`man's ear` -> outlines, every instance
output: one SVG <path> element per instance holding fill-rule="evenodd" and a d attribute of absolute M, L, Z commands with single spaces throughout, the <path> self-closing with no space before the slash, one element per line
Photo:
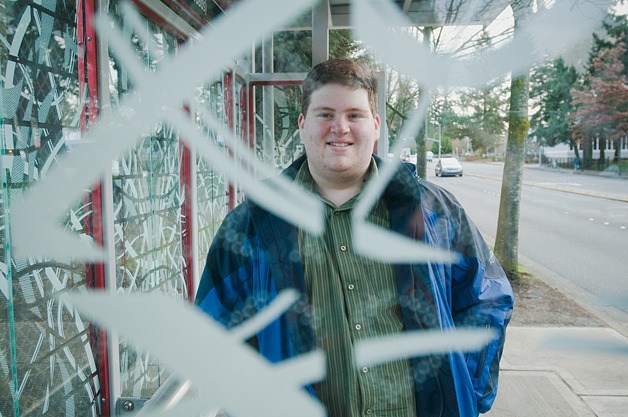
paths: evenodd
<path fill-rule="evenodd" d="M 298 126 L 300 130 L 303 128 L 304 120 L 305 120 L 305 116 L 301 113 L 298 117 Z"/>
<path fill-rule="evenodd" d="M 375 139 L 376 142 L 379 138 L 379 133 L 381 124 L 381 120 L 378 114 L 374 115 L 375 129 L 377 132 L 377 136 Z"/>

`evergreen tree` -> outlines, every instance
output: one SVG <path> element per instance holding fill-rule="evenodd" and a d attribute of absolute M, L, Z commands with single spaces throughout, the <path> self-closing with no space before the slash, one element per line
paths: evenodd
<path fill-rule="evenodd" d="M 502 140 L 505 132 L 505 117 L 507 102 L 507 97 L 501 80 L 497 80 L 480 89 L 470 89 L 464 92 L 460 98 L 460 105 L 465 111 L 465 115 L 460 118 L 461 131 L 459 138 L 467 136 L 471 139 L 473 148 L 479 152 L 487 152 L 495 148 L 498 142 Z"/>
<path fill-rule="evenodd" d="M 573 140 L 572 128 L 570 124 L 570 117 L 574 110 L 571 91 L 578 79 L 578 75 L 573 65 L 566 65 L 561 57 L 544 66 L 538 67 L 532 72 L 530 96 L 539 108 L 531 118 L 531 126 L 536 136 L 545 144 L 553 146 L 559 143 L 570 142 L 574 145 Z"/>
<path fill-rule="evenodd" d="M 604 50 L 614 48 L 618 42 L 622 43 L 625 49 L 628 50 L 628 20 L 625 15 L 617 15 L 609 14 L 603 24 L 606 33 L 602 36 L 595 33 L 593 35 L 594 41 L 589 61 L 589 71 L 593 70 L 591 65 L 594 59 Z M 620 59 L 624 66 L 624 75 L 628 76 L 628 54 L 624 53 Z"/>
<path fill-rule="evenodd" d="M 434 139 L 428 148 L 435 154 L 438 154 L 438 143 L 436 140 L 441 140 L 441 154 L 449 154 L 453 153 L 453 140 L 463 138 L 468 130 L 465 118 L 457 114 L 456 109 L 460 105 L 449 98 L 446 93 L 433 99 L 430 115 L 428 118 L 431 122 L 427 131 L 428 137 Z"/>
<path fill-rule="evenodd" d="M 275 32 L 273 37 L 274 67 L 274 72 L 307 72 L 311 69 L 312 51 L 312 39 L 310 30 L 302 30 L 300 31 L 287 31 Z M 352 38 L 350 29 L 334 29 L 329 31 L 329 58 L 351 57 L 363 62 L 370 62 L 369 58 L 366 54 L 360 43 Z"/>

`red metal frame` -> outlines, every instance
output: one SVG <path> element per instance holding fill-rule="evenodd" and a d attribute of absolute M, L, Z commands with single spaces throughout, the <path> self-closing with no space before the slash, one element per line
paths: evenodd
<path fill-rule="evenodd" d="M 223 74 L 223 92 L 226 122 L 227 125 L 233 132 L 235 128 L 233 114 L 233 72 L 227 72 Z M 236 206 L 236 188 L 232 179 L 230 179 L 228 189 L 228 209 L 231 210 Z M 231 151 L 229 155 L 233 155 Z"/>
<path fill-rule="evenodd" d="M 183 141 L 180 141 L 180 152 L 181 156 L 180 173 L 180 187 L 184 196 L 184 200 L 181 205 L 182 215 L 182 224 L 181 237 L 182 255 L 185 261 L 185 265 L 182 272 L 187 284 L 187 297 L 189 301 L 194 302 L 193 273 L 195 265 L 193 265 L 192 222 L 193 218 L 192 211 L 192 200 L 193 193 L 191 187 L 191 164 L 193 163 L 190 150 Z M 189 115 L 189 107 L 186 106 L 185 110 Z"/>
<path fill-rule="evenodd" d="M 249 107 L 249 101 L 250 103 L 248 92 L 245 84 L 240 89 L 240 104 L 239 108 L 241 109 L 240 122 L 240 127 L 241 129 L 240 136 L 244 142 L 246 140 L 249 138 L 251 129 L 248 123 L 249 119 L 248 114 L 250 110 Z M 254 150 L 254 143 L 249 140 L 249 144 L 250 148 Z"/>
<path fill-rule="evenodd" d="M 199 14 L 185 2 L 176 0 L 161 0 L 165 4 L 183 19 L 197 30 L 201 30 L 208 22 L 208 20 Z"/>
<path fill-rule="evenodd" d="M 182 223 L 185 227 L 182 230 L 181 243 L 182 255 L 184 259 L 185 266 L 182 272 L 187 285 L 188 291 L 186 295 L 189 301 L 193 301 L 194 297 L 193 278 L 194 267 L 193 263 L 192 244 L 192 205 L 191 200 L 192 196 L 191 183 L 191 153 L 189 148 L 181 141 L 180 146 L 181 162 L 179 171 L 180 177 L 180 188 L 184 194 L 184 201 L 181 206 L 182 213 Z M 179 39 L 178 46 L 187 39 L 187 35 L 177 29 L 160 16 L 155 13 L 144 4 L 136 0 L 133 0 L 134 5 L 147 19 L 159 25 Z M 204 20 L 186 5 L 174 0 L 168 0 L 164 2 L 171 8 L 175 6 L 178 10 L 185 6 L 186 13 L 193 15 L 197 19 Z M 186 20 L 193 26 L 199 29 L 198 25 L 194 25 L 187 18 Z M 189 111 L 189 107 L 184 110 Z"/>
<path fill-rule="evenodd" d="M 144 4 L 137 0 L 133 0 L 133 3 L 138 10 L 151 21 L 158 24 L 169 32 L 174 35 L 181 40 L 187 40 L 187 35 L 179 30 L 173 26 L 166 20 L 156 13 Z"/>
<path fill-rule="evenodd" d="M 78 54 L 78 77 L 79 91 L 83 93 L 86 83 L 88 94 L 86 105 L 81 113 L 80 124 L 81 133 L 88 129 L 88 116 L 90 124 L 94 124 L 98 117 L 98 72 L 96 35 L 94 26 L 95 0 L 90 0 L 78 1 L 77 10 L 77 37 L 83 52 Z M 109 378 L 109 364 L 107 334 L 105 330 L 90 324 L 90 343 L 92 350 L 96 352 L 99 376 L 100 400 L 99 404 L 101 416 L 111 416 L 111 402 Z M 93 187 L 90 200 L 91 214 L 85 218 L 84 228 L 85 233 L 91 235 L 96 243 L 101 246 L 104 244 L 102 202 L 102 185 L 99 183 Z M 92 277 L 93 281 L 87 283 L 95 288 L 102 289 L 106 288 L 106 281 L 104 263 L 86 264 L 86 277 Z"/>
<path fill-rule="evenodd" d="M 184 195 L 184 201 L 181 206 L 182 213 L 182 222 L 183 226 L 181 232 L 182 255 L 185 261 L 185 265 L 182 272 L 187 284 L 188 291 L 187 296 L 188 300 L 193 301 L 194 297 L 193 280 L 193 269 L 194 271 L 192 248 L 192 205 L 190 199 L 192 198 L 191 181 L 191 153 L 189 148 L 181 141 L 180 146 L 181 157 L 180 174 L 180 188 Z"/>
<path fill-rule="evenodd" d="M 78 77 L 79 91 L 84 91 L 87 83 L 88 99 L 80 117 L 80 132 L 85 132 L 90 124 L 95 123 L 98 117 L 98 68 L 96 35 L 93 21 L 95 10 L 95 0 L 82 0 L 77 3 L 77 38 L 84 53 L 78 53 Z M 181 165 L 180 179 L 185 195 L 182 207 L 183 220 L 187 227 L 182 236 L 182 249 L 186 264 L 184 275 L 188 284 L 188 299 L 193 300 L 193 282 L 191 212 L 191 165 L 190 150 L 181 143 Z M 90 325 L 90 343 L 94 352 L 96 352 L 100 386 L 100 414 L 105 417 L 111 416 L 113 406 L 111 400 L 107 333 L 103 329 Z M 104 246 L 102 185 L 97 183 L 91 191 L 91 214 L 85 218 L 84 228 L 86 233 L 91 235 L 97 244 Z M 150 20 L 162 26 L 181 40 L 185 40 L 187 36 L 175 28 L 140 2 L 134 2 L 137 8 Z M 106 288 L 105 268 L 103 263 L 87 264 L 87 276 L 94 278 L 88 285 L 101 290 Z"/>

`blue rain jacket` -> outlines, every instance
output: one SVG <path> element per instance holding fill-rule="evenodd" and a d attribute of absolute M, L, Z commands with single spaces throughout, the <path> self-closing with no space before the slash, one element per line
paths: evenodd
<path fill-rule="evenodd" d="M 383 195 L 389 210 L 392 231 L 461 255 L 457 264 L 394 264 L 397 292 L 406 331 L 439 329 L 444 331 L 458 327 L 485 327 L 493 330 L 497 336 L 480 351 L 470 353 L 454 352 L 410 359 L 415 385 L 417 415 L 422 417 L 441 416 L 473 417 L 490 409 L 497 392 L 499 364 L 503 348 L 506 328 L 511 316 L 514 298 L 511 287 L 503 270 L 476 228 L 455 198 L 447 191 L 426 181 L 417 181 L 405 167 L 401 166 L 388 185 Z M 266 306 L 284 289 L 291 288 L 299 291 L 302 297 L 289 311 L 261 330 L 249 342 L 268 360 L 275 363 L 299 356 L 317 348 L 310 322 L 310 311 L 298 245 L 297 228 L 248 199 L 228 214 L 212 242 L 195 301 L 198 307 L 228 328 L 236 326 Z M 304 160 L 303 156 L 281 173 L 293 179 Z M 305 388 L 315 396 L 316 383 Z"/>

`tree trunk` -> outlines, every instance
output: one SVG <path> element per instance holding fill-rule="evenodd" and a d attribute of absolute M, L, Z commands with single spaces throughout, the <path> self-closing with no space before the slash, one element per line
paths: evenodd
<path fill-rule="evenodd" d="M 417 174 L 421 179 L 426 179 L 427 164 L 426 159 L 426 153 L 427 149 L 426 144 L 426 134 L 425 123 L 423 123 L 417 132 L 415 137 L 417 157 L 416 167 L 417 169 Z"/>
<path fill-rule="evenodd" d="M 593 142 L 594 138 L 585 136 L 583 150 L 583 170 L 590 169 L 592 168 L 593 162 L 592 156 L 593 154 Z"/>
<path fill-rule="evenodd" d="M 495 254 L 509 277 L 514 280 L 519 279 L 518 260 L 518 239 L 521 191 L 526 141 L 530 124 L 528 116 L 529 81 L 529 70 L 521 74 L 512 74 L 509 119 L 508 137 L 503 175 L 495 250 Z M 524 19 L 531 11 L 531 0 L 514 0 L 512 6 L 515 20 L 514 37 L 519 36 Z"/>
<path fill-rule="evenodd" d="M 573 139 L 570 139 L 570 143 L 574 151 L 574 156 L 578 158 L 580 158 L 580 153 L 578 147 L 578 142 Z"/>
<path fill-rule="evenodd" d="M 597 163 L 597 170 L 599 171 L 603 170 L 606 165 L 606 157 L 605 153 L 607 141 L 608 140 L 599 138 L 598 137 L 599 155 Z"/>
<path fill-rule="evenodd" d="M 427 114 L 426 119 L 416 134 L 415 138 L 417 153 L 417 160 L 416 164 L 417 170 L 417 174 L 420 178 L 425 179 L 427 178 L 426 173 L 427 168 L 426 153 L 428 149 L 426 142 L 426 138 Z M 425 27 L 423 30 L 423 47 L 431 48 L 432 27 Z M 419 96 L 419 101 L 420 99 L 421 91 L 420 89 Z M 423 88 L 423 93 L 426 93 Z"/>

